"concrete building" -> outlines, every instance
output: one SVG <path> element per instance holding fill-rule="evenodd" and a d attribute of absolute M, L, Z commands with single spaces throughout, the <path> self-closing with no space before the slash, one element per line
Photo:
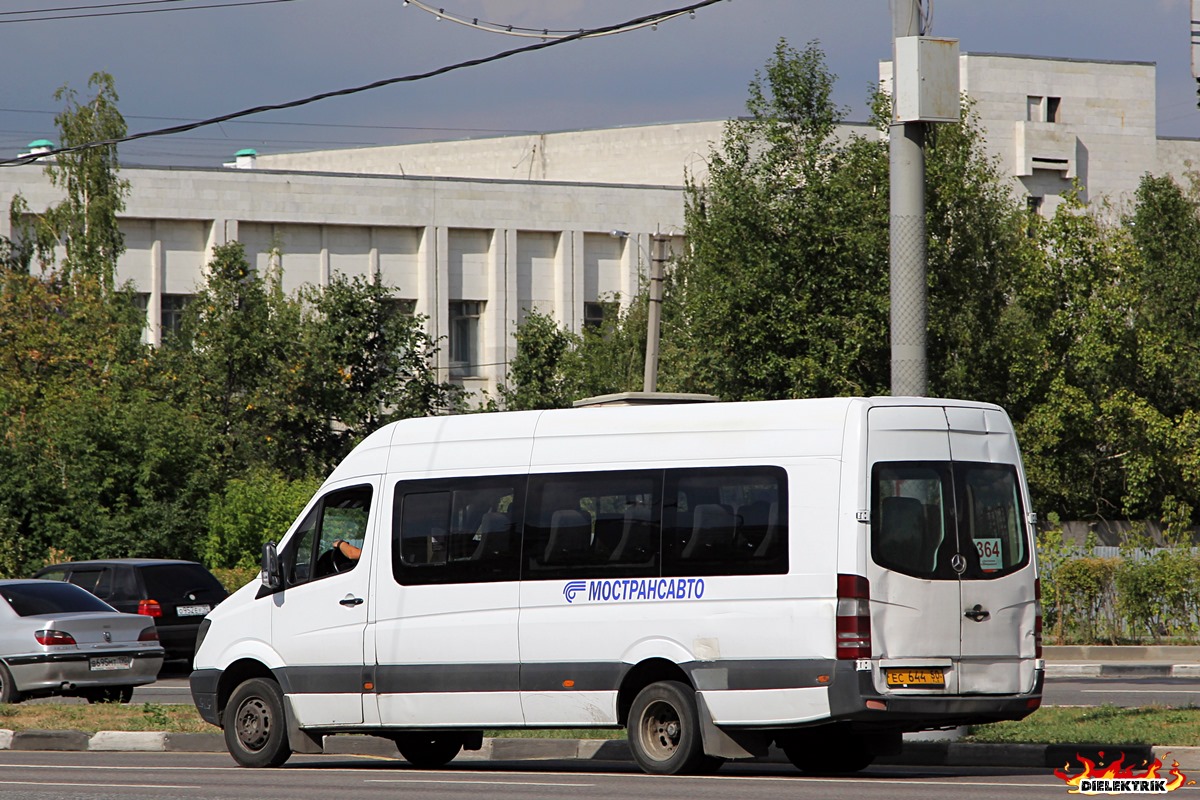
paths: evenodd
<path fill-rule="evenodd" d="M 428 316 L 430 334 L 443 338 L 439 369 L 468 388 L 494 390 L 515 350 L 512 334 L 529 309 L 539 309 L 575 331 L 607 311 L 606 299 L 628 300 L 636 291 L 647 264 L 650 233 L 672 233 L 674 248 L 682 247 L 684 181 L 704 179 L 707 154 L 720 141 L 724 120 L 299 153 L 263 154 L 243 149 L 222 169 L 123 168 L 132 188 L 122 222 L 128 250 L 120 261 L 118 280 L 132 280 L 147 298 L 149 340 L 156 343 L 200 282 L 212 247 L 237 239 L 260 270 L 278 258 L 287 290 L 305 283 L 325 284 L 332 273 L 379 275 L 398 297 Z M 1200 141 L 1159 139 L 1155 130 L 1155 67 L 1152 63 L 1093 61 L 966 53 L 960 57 L 960 88 L 972 98 L 989 147 L 1015 191 L 1035 213 L 1048 214 L 1076 181 L 1089 201 L 1127 202 L 1143 173 L 1170 174 L 1181 180 L 1200 158 Z M 19 190 L 36 210 L 59 199 L 38 164 L 3 170 L 0 204 Z M 842 134 L 879 135 L 866 125 L 847 125 Z M 889 87 L 891 64 L 880 67 L 881 87 Z M 0 236 L 9 234 L 6 214 L 0 222 Z"/>

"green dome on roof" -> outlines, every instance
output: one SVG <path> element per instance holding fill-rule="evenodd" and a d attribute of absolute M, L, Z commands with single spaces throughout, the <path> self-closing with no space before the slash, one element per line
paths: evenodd
<path fill-rule="evenodd" d="M 28 147 L 31 148 L 45 147 L 52 148 L 54 147 L 54 143 L 52 141 L 45 139 L 39 139 L 29 143 Z"/>
<path fill-rule="evenodd" d="M 257 156 L 257 151 L 251 148 L 248 148 L 237 151 L 234 157 Z"/>

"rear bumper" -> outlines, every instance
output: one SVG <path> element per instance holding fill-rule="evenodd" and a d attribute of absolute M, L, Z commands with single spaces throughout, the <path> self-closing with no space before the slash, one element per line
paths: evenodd
<path fill-rule="evenodd" d="M 66 685 L 67 689 L 110 686 L 135 686 L 154 682 L 164 661 L 164 652 L 160 647 L 135 650 L 93 651 L 82 653 L 64 653 L 34 654 L 9 658 L 6 662 L 17 690 L 23 693 L 56 692 Z M 129 669 L 90 670 L 90 658 L 113 657 L 132 657 L 132 665 Z"/>
<path fill-rule="evenodd" d="M 829 695 L 831 721 L 851 723 L 854 728 L 864 730 L 891 730 L 914 731 L 1022 719 L 1030 714 L 1040 706 L 1045 670 L 1035 670 L 1034 688 L 1029 693 L 984 695 L 907 694 L 881 693 L 875 688 L 871 671 L 856 671 L 854 662 L 839 662 L 836 668 Z"/>

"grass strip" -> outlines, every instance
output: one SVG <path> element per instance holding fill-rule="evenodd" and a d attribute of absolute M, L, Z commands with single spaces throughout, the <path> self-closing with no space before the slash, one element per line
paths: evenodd
<path fill-rule="evenodd" d="M 1106 705 L 1095 707 L 1043 707 L 1024 720 L 975 726 L 970 729 L 967 741 L 993 743 L 1102 744 L 1143 744 L 1173 746 L 1200 746 L 1200 708 L 1155 706 L 1128 708 Z"/>

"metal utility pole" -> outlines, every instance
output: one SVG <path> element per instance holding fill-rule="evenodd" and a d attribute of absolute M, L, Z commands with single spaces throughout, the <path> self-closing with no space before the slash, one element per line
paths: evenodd
<path fill-rule="evenodd" d="M 891 391 L 893 395 L 923 396 L 927 390 L 926 330 L 927 325 L 926 270 L 925 182 L 924 147 L 926 123 L 922 121 L 899 121 L 894 109 L 889 131 L 890 177 L 890 319 L 891 341 Z M 893 16 L 893 109 L 896 107 L 900 81 L 896 42 L 899 38 L 923 35 L 921 0 L 892 0 Z"/>
<path fill-rule="evenodd" d="M 661 317 L 663 272 L 668 250 L 669 236 L 659 233 L 651 235 L 650 276 L 646 355 L 645 359 L 643 391 L 648 393 L 657 391 L 657 379 Z"/>

